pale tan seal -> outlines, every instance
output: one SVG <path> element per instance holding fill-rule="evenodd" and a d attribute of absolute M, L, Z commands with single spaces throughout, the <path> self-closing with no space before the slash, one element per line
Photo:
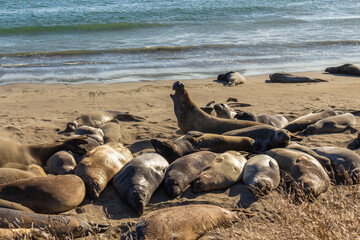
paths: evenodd
<path fill-rule="evenodd" d="M 216 190 L 226 189 L 241 180 L 242 175 L 244 166 L 247 161 L 245 157 L 238 152 L 234 151 L 227 151 L 227 152 L 220 154 L 207 166 L 201 171 L 200 175 L 196 178 L 192 184 L 194 193 Z"/>
<path fill-rule="evenodd" d="M 124 165 L 133 158 L 132 154 L 129 149 L 124 146 L 122 143 L 111 142 L 104 145 L 99 146 L 90 151 L 82 160 L 77 166 L 75 170 L 75 174 L 79 176 L 84 182 L 86 187 L 86 191 L 89 196 L 93 198 L 98 198 L 100 194 L 105 188 L 107 184 Z"/>
<path fill-rule="evenodd" d="M 69 210 L 79 205 L 83 200 L 85 196 L 85 187 L 83 182 L 77 175 L 61 175 L 57 176 L 37 177 L 34 178 L 19 180 L 15 182 L 4 184 L 0 184 L 0 198 L 3 199 L 21 204 L 24 206 L 29 208 L 35 212 L 42 213 L 57 213 Z"/>
<path fill-rule="evenodd" d="M 292 191 L 293 189 L 298 199 L 302 199 L 305 198 L 311 200 L 317 197 L 322 193 L 326 192 L 330 184 L 330 180 L 329 177 L 320 163 L 313 157 L 305 153 L 296 150 L 281 148 L 275 148 L 277 149 L 272 149 L 266 152 L 266 154 L 275 159 L 278 163 L 281 170 L 282 170 L 291 177 L 290 182 Z"/>
<path fill-rule="evenodd" d="M 346 130 L 354 127 L 356 123 L 356 119 L 354 115 L 350 113 L 346 113 L 340 115 L 328 117 L 324 119 L 320 120 L 315 123 L 310 125 L 305 129 L 305 133 L 306 135 L 323 133 L 335 133 L 342 132 Z"/>
<path fill-rule="evenodd" d="M 330 67 L 325 69 L 325 72 L 338 74 L 342 74 L 353 75 L 360 76 L 360 68 L 357 66 L 353 64 L 346 64 L 336 67 Z"/>
<path fill-rule="evenodd" d="M 293 74 L 285 73 L 273 73 L 275 74 L 270 74 L 269 77 L 271 82 L 284 83 L 299 83 L 318 82 L 328 82 L 328 80 L 321 79 L 317 78 L 313 78 L 304 76 L 298 76 Z"/>
<path fill-rule="evenodd" d="M 252 157 L 247 161 L 244 167 L 242 177 L 242 182 L 248 186 L 249 186 L 251 190 L 261 193 L 265 194 L 269 193 L 273 189 L 277 188 L 280 182 L 280 172 L 278 164 L 275 159 L 269 156 L 264 154 L 260 154 Z"/>
<path fill-rule="evenodd" d="M 206 133 L 217 133 L 219 134 L 236 129 L 248 127 L 256 125 L 261 125 L 261 123 L 250 121 L 230 119 L 224 119 L 211 116 L 200 109 L 191 99 L 183 83 L 178 81 L 173 84 L 173 90 L 175 90 L 175 94 L 170 95 L 174 103 L 174 110 L 178 121 L 178 125 L 182 132 L 186 133 L 190 131 L 198 131 Z"/>
<path fill-rule="evenodd" d="M 104 144 L 104 133 L 102 130 L 102 129 L 89 126 L 81 126 L 77 128 L 74 133 L 74 136 L 83 135 L 90 137 L 94 139 L 99 142 L 100 145 Z"/>
<path fill-rule="evenodd" d="M 197 204 L 195 205 L 191 205 L 179 206 L 161 209 L 150 213 L 140 219 L 133 229 L 128 232 L 121 238 L 122 240 L 129 239 L 141 239 L 145 240 L 156 239 L 168 240 L 177 239 L 197 239 L 206 232 L 217 227 L 226 227 L 240 220 L 236 213 L 230 211 L 220 207 L 212 205 Z"/>
<path fill-rule="evenodd" d="M 240 84 L 244 84 L 246 81 L 246 80 L 239 72 L 231 71 L 224 74 L 219 74 L 217 78 L 217 81 L 223 82 L 227 83 L 227 86 L 235 86 Z"/>
<path fill-rule="evenodd" d="M 100 129 L 103 131 L 104 135 L 104 143 L 113 142 L 118 142 L 120 141 L 122 136 L 120 126 L 120 121 L 116 119 L 114 119 L 109 122 L 101 126 Z"/>
<path fill-rule="evenodd" d="M 63 175 L 76 172 L 74 170 L 77 165 L 74 155 L 68 151 L 59 151 L 50 157 L 46 163 L 46 166 L 44 166 L 44 169 L 47 173 L 57 175 Z"/>
<path fill-rule="evenodd" d="M 14 182 L 19 180 L 37 177 L 46 176 L 46 174 L 43 169 L 39 166 L 35 164 L 32 164 L 26 168 L 26 170 L 17 169 L 13 168 L 0 168 L 0 184 L 4 184 Z"/>
<path fill-rule="evenodd" d="M 29 208 L 26 207 L 18 203 L 9 201 L 2 199 L 0 199 L 0 208 L 4 208 L 17 210 L 26 212 L 30 212 L 33 213 L 34 211 Z"/>
<path fill-rule="evenodd" d="M 171 163 L 178 158 L 194 152 L 202 150 L 206 150 L 218 153 L 222 153 L 230 150 L 241 151 L 254 151 L 257 149 L 257 145 L 255 145 L 255 140 L 248 137 L 238 136 L 227 136 L 216 134 L 203 133 L 195 131 L 191 131 L 179 138 L 174 141 L 162 141 L 154 139 L 151 140 L 151 143 L 157 153 L 161 154 L 164 157 Z"/>
<path fill-rule="evenodd" d="M 262 123 L 270 125 L 281 129 L 285 127 L 288 123 L 288 121 L 283 115 L 279 114 L 271 115 L 266 114 L 262 114 L 257 116 L 257 121 Z"/>

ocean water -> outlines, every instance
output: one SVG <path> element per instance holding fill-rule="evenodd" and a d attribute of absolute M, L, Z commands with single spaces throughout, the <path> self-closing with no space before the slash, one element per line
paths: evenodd
<path fill-rule="evenodd" d="M 0 0 L 0 84 L 31 82 L 48 83 L 83 83 L 96 82 L 107 83 L 129 81 L 175 79 L 187 79 L 213 77 L 230 70 L 240 71 L 245 76 L 283 71 L 300 71 L 323 70 L 327 67 L 348 63 L 360 64 L 360 0 L 299 0 L 295 1 L 285 0 L 158 0 L 85 0 L 61 0 L 57 1 L 37 0 L 18 1 L 8 0 Z"/>

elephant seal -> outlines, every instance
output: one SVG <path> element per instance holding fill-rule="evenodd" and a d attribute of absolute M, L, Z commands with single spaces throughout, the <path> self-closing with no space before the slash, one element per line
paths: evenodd
<path fill-rule="evenodd" d="M 129 149 L 124 146 L 120 143 L 111 142 L 104 145 L 99 146 L 90 151 L 82 160 L 77 166 L 75 170 L 75 174 L 81 178 L 84 182 L 86 187 L 86 191 L 89 196 L 93 198 L 98 198 L 100 194 L 105 188 L 107 184 L 124 165 L 133 158 L 132 154 Z"/>
<path fill-rule="evenodd" d="M 235 213 L 220 207 L 212 205 L 198 204 L 189 204 L 191 205 L 178 206 L 166 208 L 151 212 L 144 217 L 140 219 L 133 229 L 128 232 L 121 238 L 122 240 L 129 239 L 160 239 L 164 240 L 181 239 L 197 239 L 206 232 L 218 227 L 226 227 L 241 220 Z"/>
<path fill-rule="evenodd" d="M 234 151 L 227 151 L 227 152 L 220 154 L 207 166 L 201 171 L 200 175 L 196 178 L 192 184 L 194 193 L 196 193 L 209 191 L 214 190 L 226 189 L 240 180 L 242 175 L 243 169 L 247 159 L 238 152 Z"/>
<path fill-rule="evenodd" d="M 114 119 L 109 122 L 101 126 L 100 129 L 103 131 L 104 135 L 103 140 L 104 138 L 104 143 L 115 142 L 119 142 L 122 136 L 120 126 L 120 121 L 116 119 Z"/>
<path fill-rule="evenodd" d="M 283 170 L 285 173 L 290 175 L 290 183 L 291 189 L 295 191 L 295 194 L 298 199 L 306 198 L 307 199 L 312 200 L 318 196 L 322 193 L 326 192 L 330 184 L 330 180 L 329 177 L 319 162 L 313 157 L 303 152 L 298 151 L 290 149 L 279 148 L 267 150 L 266 154 L 273 158 L 278 162 L 280 170 Z"/>
<path fill-rule="evenodd" d="M 352 128 L 354 127 L 356 123 L 356 119 L 354 115 L 350 113 L 346 113 L 344 114 L 328 117 L 324 119 L 320 120 L 315 123 L 310 125 L 305 129 L 305 133 L 306 135 L 323 133 L 336 133 L 345 131 L 347 129 Z"/>
<path fill-rule="evenodd" d="M 35 212 L 30 209 L 18 203 L 9 201 L 2 199 L 0 199 L 0 208 L 4 208 L 17 210 L 26 212 L 30 212 L 32 213 Z"/>
<path fill-rule="evenodd" d="M 57 175 L 63 175 L 75 172 L 75 168 L 77 165 L 74 155 L 68 151 L 59 151 L 50 157 L 47 162 L 45 167 L 44 168 L 47 173 Z"/>
<path fill-rule="evenodd" d="M 54 236 L 58 239 L 66 239 L 83 236 L 95 233 L 97 229 L 95 225 L 84 221 L 72 216 L 60 215 L 50 215 L 33 213 L 25 212 L 17 210 L 0 208 L 0 228 L 8 228 L 15 229 L 19 228 L 38 229 L 44 230 Z"/>
<path fill-rule="evenodd" d="M 60 175 L 58 176 L 36 177 L 34 178 L 19 180 L 15 182 L 4 184 L 0 184 L 0 198 L 17 203 L 29 208 L 35 212 L 44 213 L 57 213 L 69 210 L 79 205 L 83 200 L 85 196 L 85 187 L 83 181 L 78 177 L 74 175 Z"/>
<path fill-rule="evenodd" d="M 227 86 L 235 86 L 240 84 L 244 84 L 246 81 L 246 80 L 240 73 L 233 71 L 231 71 L 224 74 L 219 74 L 217 78 L 217 81 L 223 82 L 227 83 Z"/>
<path fill-rule="evenodd" d="M 184 84 L 178 81 L 173 84 L 173 90 L 175 90 L 175 94 L 170 95 L 174 103 L 174 110 L 178 121 L 178 125 L 182 132 L 186 133 L 190 131 L 198 131 L 206 133 L 215 133 L 220 134 L 231 130 L 243 128 L 262 124 L 255 122 L 251 121 L 228 119 L 224 119 L 211 116 L 207 114 L 198 107 L 191 99 L 189 94 L 185 88 Z"/>
<path fill-rule="evenodd" d="M 257 116 L 254 114 L 253 113 L 241 110 L 237 110 L 236 112 L 237 112 L 235 116 L 233 117 L 236 119 L 241 120 L 245 120 L 259 122 Z"/>
<path fill-rule="evenodd" d="M 360 179 L 360 156 L 356 153 L 348 149 L 339 147 L 318 147 L 312 149 L 320 155 L 327 157 L 331 161 L 335 174 L 336 180 L 341 183 L 343 182 L 353 184 L 357 183 Z"/>
<path fill-rule="evenodd" d="M 281 129 L 285 127 L 288 123 L 288 121 L 284 116 L 279 114 L 271 115 L 266 114 L 262 114 L 257 116 L 257 121 L 262 123 L 270 125 Z"/>
<path fill-rule="evenodd" d="M 293 74 L 283 73 L 273 73 L 275 74 L 270 74 L 269 77 L 271 82 L 284 83 L 300 83 L 317 82 L 329 82 L 326 80 L 302 76 L 297 76 Z"/>
<path fill-rule="evenodd" d="M 19 180 L 37 177 L 47 176 L 43 169 L 39 166 L 35 164 L 32 164 L 26 168 L 26 170 L 17 169 L 13 168 L 0 168 L 0 184 L 4 184 L 18 181 Z"/>
<path fill-rule="evenodd" d="M 94 139 L 99 142 L 100 145 L 104 144 L 104 132 L 99 128 L 97 128 L 89 126 L 82 126 L 78 128 L 77 128 L 74 133 L 75 136 L 80 135 L 86 135 L 86 136 Z"/>
<path fill-rule="evenodd" d="M 244 167 L 243 172 L 242 179 L 243 183 L 250 187 L 250 189 L 261 194 L 266 194 L 277 187 L 280 183 L 280 173 L 279 166 L 276 160 L 269 156 L 264 154 L 260 154 L 252 157 L 247 161 Z"/>
<path fill-rule="evenodd" d="M 162 182 L 164 178 L 166 170 L 169 165 L 166 159 L 156 153 L 148 152 L 150 153 L 145 153 L 125 164 L 123 168 L 117 173 L 113 179 L 113 185 L 119 194 L 136 213 L 140 216 L 143 214 L 144 209 L 154 192 Z"/>
<path fill-rule="evenodd" d="M 346 64 L 336 67 L 330 67 L 325 69 L 325 72 L 338 74 L 342 74 L 353 75 L 360 76 L 360 68 L 358 66 L 351 64 Z"/>
<path fill-rule="evenodd" d="M 167 159 L 170 163 L 178 158 L 194 152 L 202 150 L 206 150 L 218 153 L 222 153 L 229 150 L 244 151 L 256 151 L 257 147 L 254 140 L 248 137 L 231 136 L 227 136 L 215 134 L 203 133 L 195 131 L 191 131 L 174 141 L 170 142 L 164 142 L 154 139 L 150 141 L 156 152 L 160 154 Z"/>
<path fill-rule="evenodd" d="M 219 103 L 214 105 L 214 109 L 216 113 L 216 116 L 220 118 L 233 119 L 237 113 L 237 112 L 228 105 L 224 103 Z"/>
<path fill-rule="evenodd" d="M 174 198 L 180 195 L 185 189 L 200 173 L 202 169 L 203 169 L 214 160 L 217 154 L 212 152 L 206 151 L 202 151 L 200 152 L 195 152 L 179 158 L 170 164 L 167 170 L 165 175 L 164 182 L 165 188 L 169 196 Z"/>
<path fill-rule="evenodd" d="M 271 148 L 284 147 L 289 144 L 291 137 L 289 133 L 286 130 L 277 128 L 269 125 L 261 125 L 257 126 L 254 126 L 246 128 L 229 131 L 224 133 L 223 135 L 230 136 L 244 136 L 249 137 L 255 140 L 256 150 L 252 152 L 262 152 Z"/>
<path fill-rule="evenodd" d="M 291 132 L 296 132 L 304 130 L 306 127 L 322 119 L 332 116 L 336 116 L 338 114 L 334 111 L 329 109 L 330 110 L 325 110 L 323 111 L 310 113 L 306 115 L 300 117 L 292 121 L 285 126 L 285 129 Z"/>

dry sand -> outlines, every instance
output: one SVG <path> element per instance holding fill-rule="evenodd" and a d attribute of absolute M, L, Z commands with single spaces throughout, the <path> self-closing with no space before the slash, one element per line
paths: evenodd
<path fill-rule="evenodd" d="M 97 110 L 117 110 L 145 117 L 145 122 L 122 122 L 123 143 L 136 155 L 152 150 L 149 140 L 153 138 L 173 140 L 181 135 L 177 123 L 173 108 L 173 103 L 168 94 L 173 93 L 172 86 L 173 81 L 146 81 L 112 84 L 84 84 L 79 85 L 57 84 L 19 84 L 0 86 L 1 110 L 0 122 L 3 130 L 15 141 L 26 144 L 54 142 L 68 137 L 57 133 L 66 128 L 66 123 L 73 120 L 81 114 Z M 360 97 L 360 77 L 327 74 L 322 72 L 307 72 L 300 75 L 326 79 L 330 82 L 292 84 L 274 83 L 266 83 L 269 78 L 265 75 L 246 77 L 247 83 L 233 87 L 228 87 L 211 79 L 191 80 L 184 80 L 185 85 L 195 103 L 199 106 L 205 106 L 209 101 L 213 100 L 218 103 L 224 102 L 230 97 L 237 98 L 239 103 L 246 103 L 252 106 L 236 108 L 259 114 L 282 114 L 290 120 L 319 109 L 331 108 L 348 112 L 354 112 L 357 119 L 356 129 L 360 129 Z M 130 225 L 139 219 L 117 194 L 110 184 L 96 200 L 85 199 L 81 206 L 64 214 L 76 214 L 79 218 L 105 224 L 111 224 L 114 228 L 102 237 L 117 237 Z M 228 208 L 241 207 L 248 207 L 258 200 L 243 184 L 239 183 L 225 191 L 217 191 L 201 194 L 195 194 L 189 189 L 176 199 L 168 198 L 162 186 L 156 191 L 146 209 L 144 214 L 163 207 L 189 203 L 209 203 Z M 357 136 L 356 132 L 347 131 L 343 133 L 315 135 L 307 137 L 303 140 L 304 144 L 310 146 L 338 146 L 345 147 Z"/>

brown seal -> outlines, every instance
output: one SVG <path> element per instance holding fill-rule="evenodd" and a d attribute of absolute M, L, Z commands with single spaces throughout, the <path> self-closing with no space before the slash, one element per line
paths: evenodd
<path fill-rule="evenodd" d="M 47 173 L 57 175 L 63 175 L 76 172 L 74 170 L 77 165 L 74 155 L 68 151 L 59 151 L 50 157 L 47 162 L 45 167 L 44 168 Z"/>
<path fill-rule="evenodd" d="M 113 142 L 119 142 L 122 136 L 120 126 L 120 121 L 116 119 L 114 119 L 109 122 L 101 126 L 100 129 L 103 131 L 104 135 L 104 143 Z"/>
<path fill-rule="evenodd" d="M 78 177 L 74 175 L 61 175 L 57 176 L 37 177 L 34 178 L 19 180 L 15 182 L 0 185 L 0 198 L 3 199 L 21 204 L 24 206 L 29 208 L 35 212 L 44 213 L 55 213 L 67 211 L 79 205 L 83 200 L 85 196 L 85 187 L 83 181 Z"/>
<path fill-rule="evenodd" d="M 244 84 L 246 81 L 246 80 L 239 72 L 231 71 L 224 74 L 219 74 L 217 78 L 217 81 L 223 82 L 227 83 L 227 86 L 235 86 L 240 84 Z"/>
<path fill-rule="evenodd" d="M 206 232 L 218 227 L 226 227 L 240 220 L 236 213 L 230 211 L 220 207 L 212 205 L 197 204 L 195 205 L 191 205 L 179 206 L 161 209 L 150 213 L 140 219 L 133 229 L 128 232 L 121 238 L 122 240 L 129 239 L 160 239 L 164 240 L 181 239 L 197 239 Z"/>
<path fill-rule="evenodd" d="M 226 189 L 241 180 L 243 169 L 247 159 L 238 152 L 234 151 L 227 151 L 227 152 L 220 154 L 207 166 L 201 171 L 200 175 L 196 178 L 192 184 L 194 193 L 216 190 Z"/>
<path fill-rule="evenodd" d="M 317 82 L 329 82 L 326 80 L 321 79 L 302 76 L 297 76 L 293 74 L 283 73 L 273 73 L 275 74 L 270 74 L 269 77 L 271 82 L 284 83 L 300 83 Z"/>
<path fill-rule="evenodd" d="M 192 153 L 177 159 L 169 166 L 165 175 L 164 182 L 165 188 L 169 196 L 174 198 L 181 194 L 185 189 L 200 173 L 202 169 L 203 169 L 214 160 L 217 154 L 212 152 L 206 151 L 202 151 L 198 152 Z"/>
<path fill-rule="evenodd" d="M 166 159 L 156 153 L 148 152 L 150 153 L 145 153 L 125 164 L 123 168 L 116 174 L 112 181 L 113 185 L 119 194 L 127 203 L 139 216 L 143 214 L 144 209 L 154 192 L 160 185 L 164 178 L 166 170 L 169 165 Z"/>
<path fill-rule="evenodd" d="M 17 210 L 26 212 L 30 212 L 32 213 L 35 212 L 30 209 L 18 203 L 9 201 L 2 199 L 0 199 L 0 208 L 4 208 Z"/>
<path fill-rule="evenodd" d="M 338 114 L 334 111 L 329 109 L 330 110 L 325 110 L 323 111 L 310 113 L 306 115 L 300 117 L 292 121 L 286 125 L 285 129 L 291 132 L 296 132 L 304 130 L 306 127 L 320 120 L 328 117 L 337 115 Z"/>
<path fill-rule="evenodd" d="M 242 182 L 248 186 L 249 186 L 251 190 L 261 193 L 266 194 L 277 187 L 280 182 L 280 172 L 278 164 L 273 158 L 269 156 L 264 154 L 260 154 L 252 157 L 247 161 L 244 167 L 242 177 Z"/>
<path fill-rule="evenodd" d="M 346 130 L 354 127 L 356 123 L 356 119 L 354 115 L 350 113 L 340 114 L 342 115 L 331 116 L 318 121 L 315 123 L 308 126 L 305 130 L 305 134 L 307 135 L 311 134 L 328 133 L 335 133 L 342 132 Z"/>
<path fill-rule="evenodd" d="M 313 157 L 305 153 L 296 150 L 281 148 L 275 148 L 277 149 L 272 149 L 266 152 L 266 154 L 273 158 L 278 162 L 280 169 L 290 176 L 289 181 L 291 185 L 291 189 L 295 191 L 296 196 L 299 200 L 305 198 L 311 200 L 317 197 L 322 193 L 326 192 L 330 184 L 330 180 L 329 177 L 319 162 Z"/>
<path fill-rule="evenodd" d="M 236 129 L 248 127 L 256 125 L 261 125 L 261 123 L 251 121 L 228 119 L 224 119 L 211 116 L 206 113 L 199 108 L 191 99 L 189 94 L 185 88 L 184 84 L 178 81 L 173 84 L 173 90 L 175 90 L 175 94 L 170 95 L 174 103 L 174 110 L 178 121 L 178 125 L 183 133 L 186 133 L 190 131 L 198 131 L 206 133 L 217 133 L 219 134 Z"/>
<path fill-rule="evenodd" d="M 171 163 L 176 159 L 191 153 L 202 150 L 206 150 L 218 153 L 222 153 L 230 150 L 241 151 L 251 151 L 256 150 L 255 142 L 256 141 L 248 137 L 231 136 L 227 136 L 216 134 L 203 133 L 195 131 L 191 131 L 174 141 L 162 141 L 154 139 L 151 140 L 151 143 L 157 153 L 161 154 L 164 157 Z"/>
<path fill-rule="evenodd" d="M 103 131 L 99 128 L 97 128 L 89 126 L 80 126 L 82 127 L 77 128 L 74 133 L 74 136 L 83 135 L 90 137 L 94 139 L 99 142 L 100 145 L 104 144 L 104 135 Z"/>
<path fill-rule="evenodd" d="M 325 69 L 325 72 L 338 74 L 342 74 L 353 75 L 360 76 L 360 68 L 358 66 L 351 64 L 346 64 L 336 67 L 330 67 Z"/>
<path fill-rule="evenodd" d="M 129 149 L 124 146 L 121 143 L 111 142 L 104 145 L 99 146 L 90 151 L 82 160 L 77 166 L 75 170 L 75 174 L 79 176 L 84 182 L 86 187 L 86 191 L 89 196 L 93 198 L 98 198 L 100 194 L 105 188 L 107 184 L 124 165 L 133 158 L 132 154 Z"/>
<path fill-rule="evenodd" d="M 14 182 L 19 180 L 37 177 L 46 176 L 46 174 L 43 169 L 40 166 L 33 164 L 26 168 L 26 170 L 24 170 L 13 168 L 0 168 L 0 184 L 4 184 Z"/>

